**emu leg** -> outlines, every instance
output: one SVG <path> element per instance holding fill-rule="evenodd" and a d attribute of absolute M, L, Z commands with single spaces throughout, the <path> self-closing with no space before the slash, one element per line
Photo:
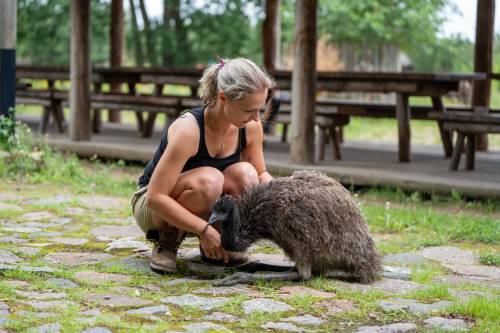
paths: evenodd
<path fill-rule="evenodd" d="M 238 272 L 225 278 L 221 280 L 215 281 L 213 284 L 216 286 L 231 286 L 237 284 L 250 284 L 255 282 L 259 280 L 270 281 L 276 280 L 285 281 L 300 281 L 301 277 L 298 272 L 293 271 L 291 272 L 274 273 L 264 274 L 256 274 L 244 272 Z"/>

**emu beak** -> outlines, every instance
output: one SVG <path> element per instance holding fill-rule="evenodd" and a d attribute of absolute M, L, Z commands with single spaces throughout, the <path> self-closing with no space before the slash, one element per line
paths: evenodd
<path fill-rule="evenodd" d="M 223 218 L 223 216 L 214 212 L 213 211 L 209 219 L 208 224 L 211 225 L 215 224 Z"/>

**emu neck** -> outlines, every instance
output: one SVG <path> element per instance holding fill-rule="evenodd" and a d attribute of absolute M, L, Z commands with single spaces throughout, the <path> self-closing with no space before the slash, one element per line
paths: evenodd
<path fill-rule="evenodd" d="M 240 216 L 236 205 L 231 213 L 231 218 L 226 219 L 223 221 L 221 238 L 224 249 L 231 251 L 243 251 L 250 246 L 240 239 Z"/>

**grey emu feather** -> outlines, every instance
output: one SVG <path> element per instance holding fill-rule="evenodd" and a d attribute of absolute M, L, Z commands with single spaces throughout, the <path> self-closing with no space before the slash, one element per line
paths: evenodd
<path fill-rule="evenodd" d="M 260 184 L 248 190 L 239 197 L 235 198 L 225 196 L 218 200 L 213 208 L 212 219 L 222 220 L 222 246 L 228 251 L 244 251 L 258 239 L 269 239 L 282 248 L 286 255 L 295 262 L 299 278 L 307 280 L 313 275 L 320 274 L 328 275 L 332 271 L 344 271 L 354 279 L 362 283 L 370 283 L 376 279 L 381 269 L 381 261 L 362 215 L 349 192 L 335 180 L 317 172 L 299 171 L 290 176 L 276 179 L 267 184 Z M 240 272 L 219 282 L 220 286 L 248 281 L 251 274 Z M 294 279 L 292 273 L 287 273 L 286 279 Z M 271 274 L 271 279 L 277 275 Z"/>

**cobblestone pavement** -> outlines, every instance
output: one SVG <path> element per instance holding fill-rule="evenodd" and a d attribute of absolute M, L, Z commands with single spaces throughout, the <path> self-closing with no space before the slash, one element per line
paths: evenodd
<path fill-rule="evenodd" d="M 318 277 L 303 283 L 273 282 L 227 287 L 214 287 L 211 282 L 228 273 L 224 268 L 205 265 L 200 260 L 197 239 L 189 238 L 182 244 L 178 259 L 179 274 L 162 276 L 150 271 L 148 264 L 151 248 L 130 216 L 128 200 L 114 197 L 65 194 L 36 198 L 30 192 L 0 192 L 0 331 L 67 332 L 245 332 L 264 331 L 319 332 L 343 331 L 348 332 L 412 332 L 474 330 L 475 317 L 454 315 L 453 307 L 474 298 L 499 301 L 500 271 L 498 267 L 481 265 L 472 251 L 451 246 L 429 247 L 418 252 L 389 254 L 384 257 L 384 273 L 382 279 L 371 285 L 362 285 L 324 277 Z M 251 257 L 266 262 L 289 263 L 278 248 L 269 242 L 261 242 L 250 249 Z M 427 282 L 418 282 L 415 276 L 427 271 L 438 272 Z"/>

